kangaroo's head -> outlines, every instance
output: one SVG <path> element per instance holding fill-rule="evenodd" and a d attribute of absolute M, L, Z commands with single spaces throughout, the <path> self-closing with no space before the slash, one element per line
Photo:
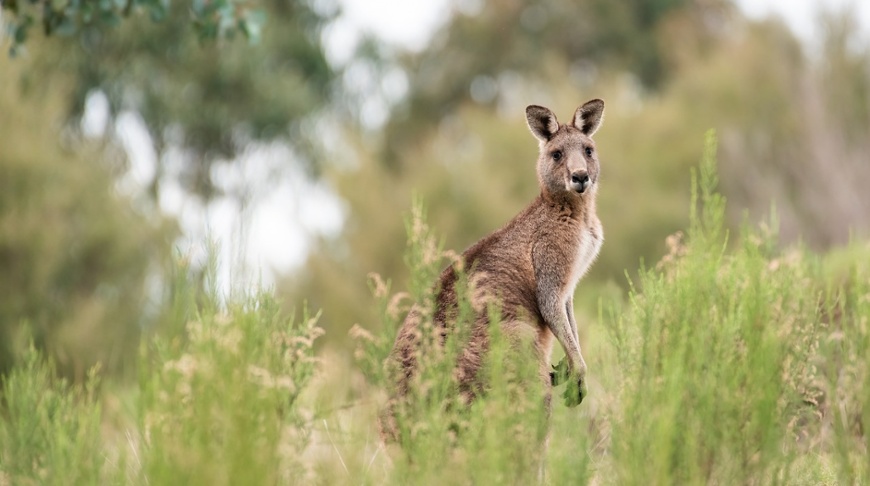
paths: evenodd
<path fill-rule="evenodd" d="M 594 192 L 594 187 L 598 180 L 600 169 L 596 147 L 591 137 L 601 125 L 604 109 L 604 102 L 598 98 L 585 103 L 577 109 L 570 124 L 560 124 L 552 110 L 536 105 L 526 107 L 527 122 L 532 133 L 539 141 L 540 151 L 537 164 L 537 172 L 542 191 L 549 196 L 579 196 L 588 192 Z"/>

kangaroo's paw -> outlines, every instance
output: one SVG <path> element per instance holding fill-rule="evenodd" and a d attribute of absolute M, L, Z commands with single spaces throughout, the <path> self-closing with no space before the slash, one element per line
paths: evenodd
<path fill-rule="evenodd" d="M 568 381 L 563 397 L 567 407 L 573 407 L 579 405 L 587 395 L 587 389 L 584 377 L 575 377 Z"/>
<path fill-rule="evenodd" d="M 557 387 L 564 383 L 567 383 L 563 396 L 566 406 L 573 407 L 580 404 L 587 395 L 587 388 L 585 382 L 585 372 L 579 376 L 575 373 L 571 372 L 566 358 L 563 358 L 557 365 L 553 366 L 550 375 L 550 382 L 553 387 Z"/>

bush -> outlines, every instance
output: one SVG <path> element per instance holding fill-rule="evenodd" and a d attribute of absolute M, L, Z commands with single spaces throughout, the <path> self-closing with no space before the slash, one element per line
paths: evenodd
<path fill-rule="evenodd" d="M 1 381 L 0 400 L 3 408 L 0 423 L 0 484 L 100 484 L 104 458 L 100 437 L 101 409 L 95 402 L 95 392 L 98 384 L 97 369 L 91 369 L 85 385 L 72 385 L 65 379 L 56 377 L 54 364 L 45 358 L 30 344 L 20 364 Z"/>
<path fill-rule="evenodd" d="M 198 304 L 194 306 L 193 288 L 178 285 L 173 306 L 195 311 L 171 313 L 187 320 L 182 335 L 154 338 L 144 353 L 140 374 L 139 430 L 142 434 L 142 480 L 150 484 L 272 484 L 282 482 L 297 483 L 306 475 L 297 458 L 307 445 L 308 427 L 297 406 L 299 396 L 308 384 L 315 370 L 314 342 L 323 332 L 316 325 L 317 317 L 304 309 L 300 320 L 285 317 L 271 294 L 262 291 L 221 304 L 213 291 L 200 295 Z M 167 328 L 179 328 L 177 322 Z"/>
<path fill-rule="evenodd" d="M 299 409 L 299 398 L 315 371 L 314 342 L 323 332 L 316 326 L 317 316 L 303 309 L 300 319 L 284 316 L 271 293 L 259 292 L 221 302 L 214 290 L 204 292 L 189 279 L 190 272 L 182 262 L 170 301 L 163 315 L 163 331 L 143 341 L 138 367 L 140 377 L 138 390 L 118 381 L 106 387 L 106 395 L 97 394 L 98 370 L 93 368 L 85 385 L 77 386 L 55 376 L 55 365 L 31 346 L 23 361 L 3 380 L 0 422 L 0 484 L 103 484 L 107 482 L 131 484 L 258 484 L 297 483 L 308 474 L 299 457 L 308 444 L 310 425 Z M 102 412 L 101 398 L 117 405 L 107 417 Z"/>

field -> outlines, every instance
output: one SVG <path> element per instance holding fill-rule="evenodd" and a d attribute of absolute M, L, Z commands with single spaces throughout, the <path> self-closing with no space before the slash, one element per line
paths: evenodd
<path fill-rule="evenodd" d="M 657 262 L 643 265 L 629 292 L 580 284 L 576 297 L 582 344 L 589 367 L 589 397 L 574 409 L 563 405 L 560 388 L 554 389 L 552 417 L 546 420 L 540 390 L 528 386 L 530 369 L 496 338 L 487 368 L 489 388 L 485 397 L 467 408 L 456 401 L 449 369 L 464 336 L 452 336 L 445 349 L 430 349 L 412 402 L 399 409 L 403 445 L 381 446 L 375 419 L 390 386 L 383 367 L 395 330 L 411 303 L 431 301 L 430 284 L 447 260 L 419 204 L 409 218 L 407 262 L 412 282 L 407 292 L 397 292 L 379 277 L 372 275 L 373 306 L 379 306 L 382 323 L 363 323 L 353 329 L 354 351 L 318 347 L 317 313 L 301 304 L 295 315 L 285 316 L 269 291 L 221 297 L 190 282 L 184 261 L 179 261 L 171 305 L 163 310 L 161 331 L 142 341 L 135 381 L 102 380 L 97 367 L 85 385 L 72 385 L 54 375 L 52 366 L 35 349 L 3 380 L 0 428 L 0 484 L 505 484 L 870 484 L 870 399 L 870 245 L 862 241 L 824 255 L 778 244 L 775 214 L 761 227 L 744 226 L 735 234 L 724 229 L 725 200 L 716 191 L 715 141 L 710 135 L 703 159 L 693 178 L 690 227 L 668 239 L 669 253 Z"/>

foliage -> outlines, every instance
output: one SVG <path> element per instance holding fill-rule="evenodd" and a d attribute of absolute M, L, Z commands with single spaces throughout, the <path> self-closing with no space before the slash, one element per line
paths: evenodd
<path fill-rule="evenodd" d="M 181 479 L 187 484 L 251 484 L 298 483 L 307 474 L 297 455 L 307 446 L 310 433 L 298 399 L 312 377 L 317 363 L 313 355 L 313 343 L 322 332 L 316 325 L 317 317 L 303 311 L 300 319 L 284 316 L 271 294 L 257 293 L 222 304 L 213 292 L 202 293 L 196 280 L 187 278 L 176 285 L 169 306 L 174 309 L 164 315 L 163 331 L 144 339 L 139 357 L 139 388 L 131 389 L 121 381 L 100 386 L 99 369 L 92 368 L 84 385 L 71 385 L 64 379 L 56 377 L 54 364 L 31 345 L 21 362 L 1 381 L 0 401 L 0 481 L 23 484 L 175 484 Z M 126 402 L 103 412 L 102 402 Z M 106 435 L 100 432 L 109 423 L 120 429 Z M 179 273 L 187 274 L 189 269 L 180 261 Z"/>
<path fill-rule="evenodd" d="M 178 232 L 159 211 L 162 183 L 177 183 L 210 198 L 213 193 L 212 162 L 240 151 L 253 139 L 268 139 L 303 132 L 301 118 L 322 106 L 330 88 L 331 71 L 316 40 L 319 26 L 330 13 L 316 14 L 307 3 L 272 3 L 267 6 L 287 28 L 273 29 L 255 46 L 220 42 L 201 45 L 190 33 L 190 9 L 195 8 L 188 1 L 159 4 L 168 9 L 162 22 L 125 23 L 107 32 L 102 24 L 82 24 L 75 43 L 52 39 L 31 39 L 29 56 L 0 59 L 0 126 L 4 135 L 0 148 L 0 261 L 5 269 L 0 278 L 0 375 L 17 359 L 16 336 L 25 325 L 31 328 L 36 347 L 52 356 L 65 375 L 82 381 L 88 368 L 99 361 L 107 372 L 132 371 L 141 329 L 152 326 L 160 287 L 167 283 L 165 259 Z M 156 170 L 149 184 L 151 200 L 121 189 L 114 178 L 125 170 L 125 158 L 114 137 L 113 117 L 133 111 L 142 116 L 157 146 Z M 87 98 L 100 90 L 109 99 L 109 122 L 103 140 L 82 140 L 80 122 Z M 52 7 L 62 4 L 18 2 L 19 8 Z M 67 4 L 68 8 L 86 8 L 89 3 Z M 116 2 L 101 2 L 102 7 L 117 8 Z M 130 16 L 140 16 L 144 13 L 135 7 Z M 147 155 L 149 146 L 136 147 Z M 301 154 L 304 142 L 296 140 Z"/>
<path fill-rule="evenodd" d="M 252 4 L 243 0 L 150 2 L 147 6 L 161 9 L 161 22 L 126 22 L 107 32 L 101 25 L 82 24 L 76 42 L 61 44 L 54 38 L 30 43 L 32 66 L 20 76 L 22 90 L 38 97 L 62 87 L 70 90 L 65 100 L 71 131 L 77 133 L 90 96 L 100 92 L 108 101 L 108 122 L 104 136 L 106 141 L 116 141 L 114 128 L 120 114 L 136 114 L 146 126 L 148 138 L 142 149 L 155 154 L 153 175 L 143 183 L 153 201 L 160 201 L 162 184 L 178 185 L 189 193 L 207 200 L 221 194 L 222 187 L 216 183 L 213 166 L 246 154 L 252 143 L 277 141 L 292 146 L 295 162 L 314 170 L 319 160 L 309 133 L 309 116 L 323 110 L 332 97 L 334 70 L 326 60 L 320 36 L 323 25 L 336 14 L 327 7 L 315 8 L 311 2 L 266 0 Z M 269 18 L 273 28 L 263 29 L 255 43 L 225 41 L 203 42 L 191 33 L 191 13 L 202 34 L 238 27 L 253 33 L 253 24 L 226 23 L 225 15 L 241 17 L 238 22 L 250 22 L 262 16 Z M 131 16 L 145 15 L 135 8 Z"/>
<path fill-rule="evenodd" d="M 146 217 L 137 211 L 133 202 L 115 193 L 110 172 L 99 162 L 111 152 L 92 145 L 59 142 L 56 127 L 61 116 L 58 107 L 63 91 L 23 104 L 14 83 L 1 83 L 0 91 L 0 119 L 4 139 L 0 146 L 0 268 L 0 375 L 15 362 L 21 333 L 28 327 L 37 348 L 49 355 L 67 376 L 83 381 L 89 368 L 99 361 L 107 372 L 129 371 L 134 360 L 140 329 L 149 324 L 148 281 L 158 277 L 173 228 L 160 217 Z M 13 77 L 24 67 L 4 57 L 0 58 L 0 70 Z"/>
<path fill-rule="evenodd" d="M 6 372 L 0 410 L 0 482 L 165 483 L 185 473 L 189 482 L 412 483 L 512 480 L 534 482 L 541 459 L 551 484 L 746 482 L 799 484 L 868 483 L 870 356 L 870 251 L 863 241 L 870 210 L 868 148 L 868 52 L 848 14 L 825 16 L 822 43 L 805 50 L 781 22 L 744 20 L 726 1 L 471 2 L 458 5 L 442 31 L 418 54 L 381 48 L 373 82 L 382 92 L 392 85 L 378 74 L 389 71 L 408 85 L 394 94 L 383 131 L 345 117 L 354 101 L 342 88 L 361 83 L 360 70 L 336 68 L 326 61 L 322 35 L 337 13 L 330 1 L 262 2 L 269 23 L 256 46 L 222 39 L 204 43 L 191 34 L 190 13 L 206 3 L 132 3 L 131 19 L 107 30 L 124 5 L 103 1 L 90 21 L 78 15 L 97 4 L 3 2 L 4 19 L 22 20 L 10 10 L 49 6 L 31 17 L 74 15 L 75 37 L 29 38 L 26 57 L 0 59 L 0 209 L 0 369 Z M 607 99 L 607 121 L 596 137 L 604 163 L 599 208 L 607 236 L 602 255 L 577 292 L 577 314 L 589 369 L 589 400 L 575 410 L 554 402 L 546 458 L 538 448 L 542 427 L 539 399 L 516 386 L 525 372 L 492 355 L 489 398 L 467 408 L 452 395 L 450 359 L 461 344 L 461 334 L 425 368 L 419 396 L 402 410 L 407 448 L 380 448 L 374 422 L 389 385 L 382 366 L 395 328 L 412 300 L 426 308 L 442 248 L 463 248 L 515 215 L 538 191 L 531 167 L 536 153 L 521 113 L 527 103 L 544 103 L 565 119 L 577 104 L 593 96 Z M 218 169 L 274 140 L 291 145 L 289 164 L 301 163 L 328 180 L 349 211 L 341 237 L 319 242 L 304 269 L 282 281 L 282 300 L 320 307 L 332 347 L 320 348 L 324 371 L 313 375 L 312 318 L 285 319 L 272 296 L 235 289 L 224 299 L 188 266 L 164 271 L 168 241 L 176 234 L 154 210 L 167 185 L 207 198 L 219 196 Z M 112 175 L 123 168 L 112 123 L 130 112 L 143 119 L 156 153 L 156 173 L 149 179 L 151 206 L 118 194 Z M 82 142 L 79 117 L 95 92 L 109 99 L 109 124 L 103 140 Z M 708 156 L 696 178 L 694 212 L 684 212 L 692 167 L 708 125 L 720 132 L 718 172 Z M 422 213 L 401 225 L 412 191 L 428 202 L 431 223 L 445 239 L 421 233 Z M 342 336 L 353 321 L 356 335 L 371 341 L 354 366 L 344 361 Z M 410 228 L 412 255 L 404 268 L 398 255 Z M 106 374 L 99 388 L 87 373 L 97 361 Z M 288 337 L 301 355 L 290 359 L 277 336 Z M 247 5 L 194 24 L 252 12 Z M 140 382 L 130 385 L 118 372 L 136 369 Z M 162 22 L 140 21 L 164 8 Z M 352 62 L 376 62 L 358 51 Z M 367 280 L 381 300 L 372 306 Z M 29 331 L 36 351 L 21 345 Z M 773 200 L 776 218 L 765 221 Z"/>
<path fill-rule="evenodd" d="M 22 49 L 33 25 L 39 23 L 45 35 L 73 36 L 80 33 L 85 27 L 103 30 L 117 26 L 125 17 L 136 16 L 140 11 L 156 22 L 165 18 L 172 2 L 168 0 L 140 0 L 106 1 L 88 0 L 67 2 L 28 0 L 10 0 L 0 4 L 0 9 L 10 11 L 15 17 L 6 25 L 2 26 L 13 40 L 9 51 L 13 56 Z M 227 0 L 212 1 L 194 1 L 190 7 L 192 25 L 201 39 L 212 39 L 218 37 L 231 37 L 239 32 L 256 43 L 264 20 L 262 12 L 255 10 L 247 1 Z"/>
<path fill-rule="evenodd" d="M 0 424 L 0 482 L 7 484 L 96 484 L 100 482 L 102 465 L 100 432 L 101 422 L 101 409 L 95 402 L 99 383 L 97 367 L 90 370 L 85 385 L 72 385 L 66 380 L 55 376 L 53 363 L 42 356 L 30 343 L 21 363 L 0 382 L 0 402 L 2 409 Z"/>
<path fill-rule="evenodd" d="M 225 308 L 206 294 L 197 305 L 194 295 L 196 287 L 180 285 L 176 288 L 173 305 L 192 312 L 185 324 L 183 335 L 155 336 L 145 348 L 140 373 L 140 394 L 138 425 L 140 436 L 141 475 L 145 483 L 170 484 L 180 480 L 187 484 L 254 484 L 297 483 L 306 473 L 297 457 L 307 444 L 306 420 L 299 412 L 298 398 L 312 377 L 316 363 L 313 353 L 314 340 L 322 333 L 316 325 L 317 316 L 311 316 L 304 308 L 300 320 L 284 316 L 278 304 L 269 293 L 260 293 L 228 302 Z"/>
<path fill-rule="evenodd" d="M 420 138 L 429 136 L 430 129 L 457 112 L 463 103 L 474 102 L 492 108 L 497 107 L 519 83 L 537 86 L 534 102 L 548 98 L 547 88 L 553 83 L 550 65 L 565 62 L 565 71 L 560 75 L 579 80 L 595 76 L 598 71 L 618 70 L 632 73 L 644 87 L 658 88 L 672 75 L 672 46 L 667 36 L 675 24 L 680 26 L 682 35 L 690 39 L 680 41 L 702 50 L 721 34 L 714 27 L 729 11 L 729 2 L 716 0 L 680 0 L 611 2 L 606 0 L 589 0 L 570 2 L 534 1 L 518 2 L 495 0 L 480 3 L 478 8 L 468 7 L 466 12 L 460 11 L 437 37 L 430 47 L 418 55 L 404 57 L 401 64 L 409 76 L 409 93 L 392 116 L 386 128 L 385 162 L 396 170 L 406 169 L 414 159 L 411 155 Z M 505 31 L 506 24 L 516 27 Z"/>
<path fill-rule="evenodd" d="M 746 230 L 734 252 L 724 252 L 728 234 L 723 234 L 724 200 L 716 194 L 715 141 L 708 139 L 706 153 L 692 191 L 702 210 L 693 210 L 687 245 L 674 243 L 672 258 L 659 269 L 642 273 L 640 283 L 643 293 L 633 292 L 631 312 L 615 317 L 612 328 L 624 380 L 620 395 L 622 420 L 614 423 L 612 443 L 617 478 L 624 482 L 650 481 L 654 483 L 753 482 L 766 478 L 781 480 L 788 472 L 797 451 L 784 445 L 792 442 L 790 426 L 811 413 L 815 374 L 813 364 L 819 344 L 818 287 L 810 280 L 806 264 L 790 263 L 773 264 L 771 238 Z"/>

